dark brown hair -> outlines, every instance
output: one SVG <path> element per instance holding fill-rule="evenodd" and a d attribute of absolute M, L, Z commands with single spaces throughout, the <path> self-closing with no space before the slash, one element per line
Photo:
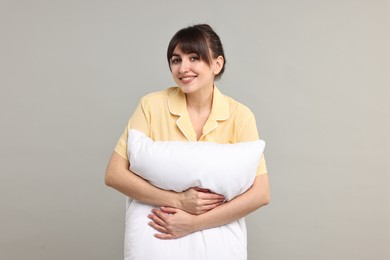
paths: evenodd
<path fill-rule="evenodd" d="M 206 64 L 211 65 L 211 58 L 216 58 L 222 56 L 224 60 L 223 66 L 221 70 L 215 77 L 215 79 L 221 78 L 225 68 L 226 59 L 224 53 L 223 47 L 219 37 L 213 29 L 207 24 L 199 24 L 184 28 L 178 31 L 172 38 L 168 46 L 167 52 L 167 56 L 169 67 L 171 66 L 170 61 L 173 55 L 174 50 L 178 46 L 181 50 L 183 52 L 187 54 L 192 53 L 196 53 Z M 210 55 L 210 51 L 211 49 L 211 57 Z"/>

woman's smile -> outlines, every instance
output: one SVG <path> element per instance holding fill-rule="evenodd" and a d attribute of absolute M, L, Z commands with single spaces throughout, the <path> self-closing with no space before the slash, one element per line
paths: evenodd
<path fill-rule="evenodd" d="M 183 77 L 179 77 L 179 78 L 183 84 L 188 84 L 192 82 L 192 81 L 196 79 L 197 76 L 185 76 Z"/>

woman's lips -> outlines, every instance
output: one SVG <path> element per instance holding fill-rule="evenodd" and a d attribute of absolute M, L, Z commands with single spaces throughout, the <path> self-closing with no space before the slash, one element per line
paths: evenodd
<path fill-rule="evenodd" d="M 187 84 L 193 81 L 196 77 L 197 76 L 184 76 L 186 77 L 181 77 L 180 80 L 185 84 Z"/>

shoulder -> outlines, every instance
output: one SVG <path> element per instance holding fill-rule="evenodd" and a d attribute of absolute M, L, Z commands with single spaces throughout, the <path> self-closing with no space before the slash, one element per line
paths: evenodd
<path fill-rule="evenodd" d="M 175 87 L 171 87 L 166 89 L 154 92 L 149 93 L 144 96 L 140 99 L 140 103 L 143 105 L 147 105 L 159 103 L 158 104 L 162 103 L 160 102 L 165 102 L 167 101 L 170 94 L 171 93 L 177 88 Z"/>
<path fill-rule="evenodd" d="M 252 117 L 254 116 L 253 113 L 249 107 L 242 103 L 229 96 L 223 95 L 224 99 L 226 100 L 229 105 L 229 109 L 230 115 L 234 116 L 247 117 Z"/>
<path fill-rule="evenodd" d="M 228 96 L 224 96 L 224 98 L 229 105 L 229 117 L 228 122 L 233 132 L 234 142 L 242 142 L 258 140 L 258 134 L 256 120 L 254 115 L 250 108 L 242 103 Z"/>

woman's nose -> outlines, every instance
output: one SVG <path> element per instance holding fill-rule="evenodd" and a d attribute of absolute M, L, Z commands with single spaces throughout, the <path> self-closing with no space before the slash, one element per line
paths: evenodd
<path fill-rule="evenodd" d="M 190 63 L 189 60 L 185 59 L 183 59 L 180 64 L 179 73 L 183 74 L 184 73 L 188 72 L 190 67 Z"/>

